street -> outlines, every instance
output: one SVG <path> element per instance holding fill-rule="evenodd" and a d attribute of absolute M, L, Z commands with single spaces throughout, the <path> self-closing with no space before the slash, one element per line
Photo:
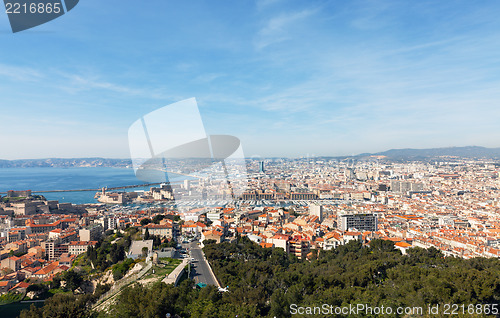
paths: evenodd
<path fill-rule="evenodd" d="M 218 285 L 215 279 L 212 275 L 210 271 L 208 263 L 203 256 L 203 252 L 196 242 L 185 244 L 181 244 L 186 247 L 189 247 L 190 257 L 195 259 L 191 263 L 192 268 L 190 277 L 194 279 L 195 283 L 199 283 L 201 282 L 210 285 L 218 286 Z"/>

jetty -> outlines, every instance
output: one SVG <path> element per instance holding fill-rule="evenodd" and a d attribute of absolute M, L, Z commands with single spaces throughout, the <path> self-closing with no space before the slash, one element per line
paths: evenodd
<path fill-rule="evenodd" d="M 51 193 L 70 192 L 78 192 L 91 191 L 96 192 L 101 191 L 102 188 L 97 188 L 93 189 L 79 189 L 51 190 L 32 190 L 32 193 Z M 117 190 L 135 188 L 145 187 L 159 185 L 163 183 L 148 183 L 146 184 L 132 185 L 106 188 L 108 191 L 113 190 Z M 7 194 L 7 192 L 0 192 L 0 194 Z"/>

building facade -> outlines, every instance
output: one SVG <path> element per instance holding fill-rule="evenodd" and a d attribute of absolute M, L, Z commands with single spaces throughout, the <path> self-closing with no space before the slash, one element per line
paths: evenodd
<path fill-rule="evenodd" d="M 377 214 L 361 213 L 359 214 L 340 214 L 338 217 L 338 226 L 341 231 L 348 231 L 352 229 L 355 229 L 359 231 L 377 231 L 378 225 L 377 218 Z"/>

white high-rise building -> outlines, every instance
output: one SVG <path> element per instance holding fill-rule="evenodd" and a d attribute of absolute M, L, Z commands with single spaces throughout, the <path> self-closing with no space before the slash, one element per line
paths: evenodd
<path fill-rule="evenodd" d="M 323 206 L 321 205 L 313 205 L 309 206 L 309 214 L 315 216 L 316 216 L 319 218 L 319 222 L 323 222 Z"/>

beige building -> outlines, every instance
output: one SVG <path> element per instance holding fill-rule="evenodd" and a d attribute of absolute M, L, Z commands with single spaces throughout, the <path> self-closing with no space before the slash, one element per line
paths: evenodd
<path fill-rule="evenodd" d="M 94 224 L 85 229 L 80 229 L 79 231 L 80 241 L 93 241 L 98 240 L 101 236 L 103 231 L 103 227 L 99 224 Z"/>
<path fill-rule="evenodd" d="M 169 238 L 169 239 L 173 238 L 173 227 L 171 223 L 169 224 L 152 224 L 150 223 L 142 228 L 142 233 L 145 234 L 146 230 L 147 229 L 150 235 L 156 235 L 162 237 Z"/>
<path fill-rule="evenodd" d="M 217 244 L 218 243 L 221 243 L 223 239 L 223 233 L 220 232 L 215 230 L 211 230 L 203 232 L 202 233 L 202 241 L 209 240 L 215 240 Z"/>
<path fill-rule="evenodd" d="M 88 246 L 94 246 L 99 242 L 95 241 L 73 241 L 69 243 L 68 248 L 68 254 L 71 255 L 79 255 L 86 252 L 88 248 Z"/>
<path fill-rule="evenodd" d="M 13 271 L 17 271 L 21 269 L 21 258 L 15 256 L 11 256 L 1 261 L 1 268 L 8 268 L 12 270 Z"/>
<path fill-rule="evenodd" d="M 55 257 L 55 245 L 58 243 L 54 241 L 47 241 L 41 243 L 42 248 L 45 250 L 45 256 L 46 254 L 49 260 L 53 260 Z"/>

